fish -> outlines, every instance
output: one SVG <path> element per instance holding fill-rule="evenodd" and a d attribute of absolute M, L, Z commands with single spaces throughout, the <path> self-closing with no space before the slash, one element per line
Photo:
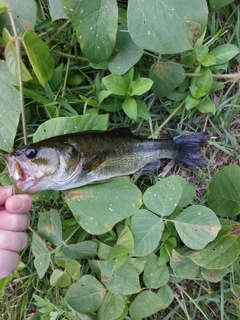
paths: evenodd
<path fill-rule="evenodd" d="M 21 193 L 35 193 L 44 190 L 65 190 L 80 187 L 89 184 L 104 182 L 116 177 L 125 176 L 136 174 L 146 174 L 152 172 L 156 172 L 160 166 L 160 159 L 165 158 L 174 160 L 195 167 L 202 167 L 207 165 L 207 160 L 201 153 L 201 148 L 204 143 L 208 141 L 209 135 L 205 132 L 182 134 L 169 139 L 150 139 L 139 136 L 133 134 L 130 129 L 122 128 L 108 131 L 87 131 L 72 133 L 56 136 L 34 143 L 18 148 L 12 152 L 3 156 L 10 174 L 15 182 L 16 186 Z"/>

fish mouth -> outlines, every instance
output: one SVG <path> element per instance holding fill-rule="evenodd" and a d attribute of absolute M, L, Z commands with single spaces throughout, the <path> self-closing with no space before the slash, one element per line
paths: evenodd
<path fill-rule="evenodd" d="M 26 162 L 19 162 L 17 158 L 12 154 L 8 154 L 3 156 L 3 158 L 6 164 L 11 177 L 13 178 L 19 191 L 23 193 L 27 192 L 30 187 L 34 185 L 38 182 L 38 178 L 35 178 Z"/>

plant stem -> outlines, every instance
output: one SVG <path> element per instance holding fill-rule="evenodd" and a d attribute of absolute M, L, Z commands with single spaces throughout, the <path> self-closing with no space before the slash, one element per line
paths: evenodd
<path fill-rule="evenodd" d="M 237 74 L 213 74 L 211 75 L 215 78 L 224 79 L 236 79 L 240 78 L 240 75 L 236 73 Z M 184 75 L 187 77 L 198 77 L 202 76 L 202 73 L 185 73 Z"/>
<path fill-rule="evenodd" d="M 8 7 L 8 12 L 13 30 L 14 36 L 13 40 L 14 38 L 16 49 L 17 64 L 18 72 L 19 92 L 20 98 L 21 114 L 22 120 L 23 134 L 24 142 L 25 146 L 27 143 L 27 139 L 26 122 L 24 104 L 23 85 L 22 75 L 21 64 L 21 55 L 19 39 L 21 39 L 22 38 L 18 37 L 17 32 L 12 14 L 12 11 L 10 7 Z"/>

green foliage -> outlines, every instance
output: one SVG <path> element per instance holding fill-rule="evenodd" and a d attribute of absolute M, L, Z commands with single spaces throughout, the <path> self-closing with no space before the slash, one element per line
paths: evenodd
<path fill-rule="evenodd" d="M 238 265 L 240 252 L 238 215 L 240 201 L 239 168 L 238 164 L 226 165 L 239 160 L 239 92 L 235 85 L 239 77 L 236 72 L 236 61 L 239 61 L 237 7 L 234 3 L 226 7 L 230 0 L 210 1 L 210 13 L 206 1 L 191 0 L 175 1 L 139 1 L 133 0 L 126 6 L 124 1 L 81 1 L 49 0 L 49 6 L 43 1 L 30 1 L 26 8 L 25 1 L 1 0 L 0 5 L 0 50 L 5 60 L 0 62 L 0 149 L 7 152 L 29 140 L 35 142 L 52 136 L 86 130 L 102 130 L 128 126 L 139 135 L 156 137 L 163 128 L 172 136 L 187 131 L 199 131 L 205 129 L 214 137 L 205 150 L 211 161 L 207 169 L 176 167 L 171 162 L 158 173 L 140 177 L 118 178 L 106 183 L 86 186 L 63 192 L 46 191 L 33 196 L 32 225 L 29 235 L 31 249 L 22 254 L 23 263 L 13 274 L 0 282 L 0 291 L 9 292 L 5 288 L 14 276 L 22 279 L 15 284 L 20 303 L 15 303 L 17 310 L 12 318 L 12 298 L 4 297 L 4 311 L 0 312 L 8 319 L 24 319 L 38 307 L 35 317 L 41 319 L 125 319 L 164 318 L 167 314 L 174 318 L 212 318 L 212 309 L 218 318 L 226 318 L 225 313 L 239 314 L 239 278 Z M 19 125 L 20 114 L 23 120 Z"/>

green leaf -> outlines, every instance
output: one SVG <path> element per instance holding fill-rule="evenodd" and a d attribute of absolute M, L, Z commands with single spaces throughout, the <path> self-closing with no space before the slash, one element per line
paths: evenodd
<path fill-rule="evenodd" d="M 130 36 L 126 25 L 120 25 L 118 28 L 116 43 L 115 49 L 117 53 L 111 61 L 109 62 L 108 67 L 111 73 L 116 74 L 122 75 L 125 73 L 135 65 L 139 60 L 143 54 L 143 49 L 138 46 L 135 44 Z"/>
<path fill-rule="evenodd" d="M 174 210 L 177 206 L 180 199 L 182 195 L 182 188 L 180 183 L 175 176 L 170 176 L 158 182 L 153 186 L 149 187 L 144 194 L 143 199 L 144 203 L 148 209 L 161 216 L 169 216 Z"/>
<path fill-rule="evenodd" d="M 171 62 L 158 62 L 154 64 L 153 64 L 150 69 L 149 76 L 154 82 L 152 86 L 152 91 L 160 98 L 165 96 L 171 92 L 183 82 L 185 77 L 184 74 L 184 70 L 179 64 Z"/>
<path fill-rule="evenodd" d="M 13 17 L 14 22 L 17 33 L 18 36 L 23 35 L 25 31 L 30 29 L 34 30 L 36 24 L 36 20 L 37 6 L 35 1 L 29 1 L 26 6 L 26 1 L 24 0 L 14 1 L 16 0 L 7 0 L 7 3 Z M 1 31 L 4 27 L 13 35 L 14 33 L 12 27 L 12 23 L 9 15 L 7 11 L 2 15 L 1 14 L 0 23 L 0 29 Z M 4 1 L 3 3 L 3 9 L 4 7 Z"/>
<path fill-rule="evenodd" d="M 134 81 L 132 81 L 129 88 L 130 92 L 130 96 L 139 95 L 141 95 L 145 93 L 149 90 L 150 90 L 151 87 L 153 83 L 154 82 L 150 79 L 146 78 L 139 78 L 138 80 Z"/>
<path fill-rule="evenodd" d="M 12 86 L 18 86 L 18 81 L 14 79 L 13 75 L 10 72 L 6 64 L 3 60 L 0 60 L 0 128 L 1 126 L 0 135 L 0 149 L 11 153 L 19 121 L 20 114 L 21 110 L 20 103 L 19 91 Z"/>
<path fill-rule="evenodd" d="M 65 197 L 67 203 L 75 218 L 82 227 L 84 229 L 89 233 L 94 234 L 102 234 L 112 229 L 113 226 L 118 222 L 134 214 L 142 204 L 142 196 L 140 190 L 135 185 L 124 178 L 118 178 L 106 183 L 94 185 L 89 185 L 78 189 L 74 189 L 66 192 Z"/>
<path fill-rule="evenodd" d="M 234 217 L 240 213 L 240 169 L 238 165 L 234 164 L 222 169 L 215 174 L 211 181 L 209 185 L 209 189 L 207 195 L 209 207 L 218 215 L 221 216 Z"/>
<path fill-rule="evenodd" d="M 200 268 L 199 267 L 199 266 L 192 262 L 192 260 L 187 257 L 182 255 L 175 250 L 173 248 L 172 253 L 170 260 L 170 265 L 172 268 L 176 276 L 185 279 L 195 279 L 199 273 Z"/>
<path fill-rule="evenodd" d="M 174 221 L 174 224 L 179 235 L 181 239 L 188 247 L 196 250 L 204 248 L 207 244 L 215 239 L 221 227 L 220 223 L 213 211 L 206 207 L 198 205 L 189 207 L 182 211 L 180 215 L 178 215 Z"/>
<path fill-rule="evenodd" d="M 104 115 L 84 115 L 68 117 L 64 117 L 54 118 L 47 121 L 40 125 L 34 134 L 33 141 L 36 142 L 40 140 L 46 139 L 50 137 L 64 134 L 77 132 L 89 130 L 98 130 L 103 131 L 107 130 L 108 124 L 108 114 Z"/>
<path fill-rule="evenodd" d="M 129 228 L 126 225 L 122 231 L 118 238 L 117 242 L 110 252 L 108 256 L 107 260 L 110 260 L 120 256 L 122 256 L 129 253 L 133 251 L 134 247 L 134 242 L 132 234 Z"/>
<path fill-rule="evenodd" d="M 222 228 L 219 233 L 216 239 L 207 245 L 204 249 L 197 251 L 195 250 L 186 254 L 195 264 L 208 269 L 221 269 L 226 267 L 230 265 L 239 257 L 240 251 L 240 243 L 239 236 L 240 224 L 232 221 L 225 220 L 221 220 Z"/>
<path fill-rule="evenodd" d="M 182 187 L 183 188 L 181 189 L 185 191 L 183 192 L 179 202 L 178 205 L 183 208 L 190 204 L 194 199 L 196 195 L 196 191 L 192 184 L 191 184 L 185 179 L 180 176 L 177 176 L 177 178 L 180 183 Z"/>
<path fill-rule="evenodd" d="M 38 230 L 41 235 L 48 241 L 56 246 L 60 245 L 62 241 L 62 228 L 61 221 L 59 215 L 59 213 L 54 209 L 50 209 L 50 211 L 44 212 L 41 213 L 39 217 L 38 226 Z"/>
<path fill-rule="evenodd" d="M 197 106 L 202 101 L 199 99 L 193 98 L 189 93 L 186 98 L 186 109 L 189 110 L 190 110 Z M 196 90 L 198 90 L 198 87 L 194 86 L 196 87 Z"/>
<path fill-rule="evenodd" d="M 239 53 L 239 50 L 237 46 L 232 44 L 225 44 L 223 45 L 217 46 L 217 47 L 210 51 L 210 54 L 215 57 L 216 61 L 216 64 L 219 65 L 224 64 L 228 62 Z"/>
<path fill-rule="evenodd" d="M 164 225 L 162 221 L 159 217 L 147 210 L 141 209 L 134 214 L 131 219 L 131 225 L 130 227 L 134 241 L 134 249 L 133 256 L 145 256 L 149 254 L 155 250 L 158 245 L 162 235 L 164 227 Z"/>
<path fill-rule="evenodd" d="M 205 97 L 200 103 L 197 109 L 202 113 L 207 113 L 211 112 L 214 115 L 216 112 L 216 108 L 215 104 L 211 101 L 209 97 Z"/>
<path fill-rule="evenodd" d="M 107 262 L 103 261 L 99 261 L 99 265 L 101 272 L 101 278 L 102 282 L 111 293 L 116 294 L 128 295 L 132 294 L 137 293 L 141 290 L 139 282 L 139 279 L 137 271 L 131 264 L 125 263 L 115 270 L 113 272 L 114 264 L 116 263 L 112 260 Z"/>
<path fill-rule="evenodd" d="M 48 0 L 50 13 L 51 19 L 53 21 L 61 19 L 68 19 L 68 18 L 65 13 L 62 6 L 61 0 Z"/>
<path fill-rule="evenodd" d="M 225 6 L 226 6 L 231 3 L 235 1 L 233 0 L 211 0 L 209 1 L 211 10 L 212 11 L 214 12 L 217 11 Z"/>
<path fill-rule="evenodd" d="M 208 67 L 211 66 L 216 65 L 216 60 L 214 56 L 210 54 L 209 54 L 205 56 L 201 63 L 204 67 Z"/>
<path fill-rule="evenodd" d="M 98 94 L 98 106 L 100 105 L 102 101 L 110 95 L 112 94 L 112 91 L 105 90 L 101 90 Z"/>
<path fill-rule="evenodd" d="M 158 256 L 154 254 L 150 254 L 148 257 L 147 261 L 144 268 L 143 279 L 144 282 L 147 287 L 155 289 L 163 286 L 167 284 L 169 279 L 169 273 L 168 268 L 166 264 L 162 265 L 161 266 L 160 259 Z"/>
<path fill-rule="evenodd" d="M 135 99 L 127 95 L 122 105 L 123 110 L 128 117 L 134 120 L 138 119 L 137 118 L 137 103 Z"/>
<path fill-rule="evenodd" d="M 130 35 L 135 43 L 142 48 L 162 54 L 172 54 L 181 52 L 192 49 L 195 42 L 203 33 L 207 25 L 207 17 L 208 13 L 207 4 L 205 1 L 192 0 L 190 6 L 188 0 L 182 0 L 181 2 L 177 2 L 174 0 L 164 0 L 160 1 L 156 0 L 151 1 L 151 5 L 146 1 L 131 0 L 128 5 L 128 22 Z"/>
<path fill-rule="evenodd" d="M 142 119 L 147 120 L 149 119 L 149 115 L 148 108 L 145 102 L 139 99 L 134 100 L 137 102 L 137 117 L 140 118 L 144 118 Z"/>
<path fill-rule="evenodd" d="M 50 278 L 50 283 L 52 286 L 65 287 L 69 286 L 70 284 L 70 278 L 67 274 L 67 273 L 58 269 L 55 269 L 51 275 Z"/>
<path fill-rule="evenodd" d="M 117 74 L 112 74 L 107 76 L 102 79 L 103 83 L 107 89 L 109 91 L 110 91 L 114 94 L 120 96 L 125 96 L 126 94 L 127 89 L 127 85 L 123 77 Z"/>
<path fill-rule="evenodd" d="M 217 269 L 208 269 L 202 268 L 201 273 L 205 280 L 210 281 L 208 282 L 219 283 L 221 281 L 226 274 L 230 273 L 230 269 L 229 268 Z"/>
<path fill-rule="evenodd" d="M 98 310 L 102 303 L 104 299 L 106 293 L 106 289 L 104 287 L 97 279 L 90 275 L 85 275 L 80 278 L 80 281 L 72 285 L 67 292 L 65 298 L 68 304 L 77 312 L 87 314 Z"/>
<path fill-rule="evenodd" d="M 121 295 L 115 295 L 109 292 L 105 295 L 104 301 L 98 311 L 98 318 L 101 319 L 108 320 L 112 320 L 117 318 L 121 316 L 125 308 L 125 304 L 124 299 Z"/>
<path fill-rule="evenodd" d="M 163 309 L 165 309 L 170 305 L 174 298 L 174 295 L 172 289 L 167 285 L 166 285 L 162 287 L 158 290 L 157 295 L 162 299 Z"/>
<path fill-rule="evenodd" d="M 115 45 L 118 22 L 118 12 L 117 1 L 107 0 L 97 1 L 99 0 L 91 0 L 91 3 L 87 0 L 82 0 L 81 2 L 73 0 L 62 0 L 63 7 L 65 12 L 70 19 L 76 31 L 77 37 L 84 55 L 93 63 L 99 63 L 108 59 L 111 55 Z"/>
<path fill-rule="evenodd" d="M 192 97 L 196 99 L 194 100 L 198 100 L 202 97 L 206 95 L 206 92 L 200 87 L 196 85 L 192 85 L 189 87 Z M 197 101 L 190 101 L 192 103 L 190 103 L 188 108 L 191 109 L 191 106 L 196 104 L 197 106 Z M 190 100 L 190 98 L 188 99 Z"/>
<path fill-rule="evenodd" d="M 0 0 L 0 14 L 2 14 L 7 10 L 8 2 L 5 0 Z"/>
<path fill-rule="evenodd" d="M 89 241 L 78 242 L 80 243 L 72 244 L 68 245 L 63 248 L 63 253 L 68 257 L 72 259 L 76 259 L 79 260 L 91 258 L 97 254 L 97 245 L 94 241 L 88 240 Z"/>
<path fill-rule="evenodd" d="M 196 82 L 196 86 L 197 86 L 206 94 L 210 93 L 213 81 L 213 77 L 211 72 L 210 70 L 206 70 L 199 78 L 197 78 Z"/>
<path fill-rule="evenodd" d="M 80 266 L 79 262 L 75 260 L 70 259 L 65 261 L 65 267 L 67 272 L 71 278 L 78 281 L 80 277 Z"/>
<path fill-rule="evenodd" d="M 162 309 L 164 308 L 164 304 L 160 296 L 159 296 L 155 293 L 151 291 L 144 291 L 139 294 L 138 294 L 134 300 L 131 304 L 129 309 L 130 313 L 131 319 L 138 320 L 148 317 L 156 313 Z"/>
<path fill-rule="evenodd" d="M 5 52 L 6 62 L 8 66 L 9 70 L 17 80 L 18 77 L 18 73 L 19 75 L 18 68 L 18 63 L 16 50 L 16 46 L 14 41 L 9 41 L 7 45 L 6 44 Z M 26 67 L 22 61 L 21 59 L 21 66 L 22 80 L 24 81 L 28 81 L 32 79 L 32 78 Z"/>
<path fill-rule="evenodd" d="M 49 266 L 50 262 L 50 254 L 47 249 L 43 241 L 35 234 L 33 234 L 31 247 L 34 258 L 35 256 L 34 265 L 37 271 L 39 277 L 41 280 L 44 276 Z"/>
<path fill-rule="evenodd" d="M 49 52 L 49 48 L 34 31 L 30 30 L 29 30 L 27 31 L 26 31 L 23 37 L 23 42 L 29 59 L 33 69 L 41 85 L 44 86 L 47 81 L 53 76 L 55 70 L 54 69 L 54 61 L 52 57 Z"/>
<path fill-rule="evenodd" d="M 206 45 L 196 45 L 195 49 L 197 60 L 200 64 L 202 62 L 205 57 L 208 53 L 209 49 Z"/>

